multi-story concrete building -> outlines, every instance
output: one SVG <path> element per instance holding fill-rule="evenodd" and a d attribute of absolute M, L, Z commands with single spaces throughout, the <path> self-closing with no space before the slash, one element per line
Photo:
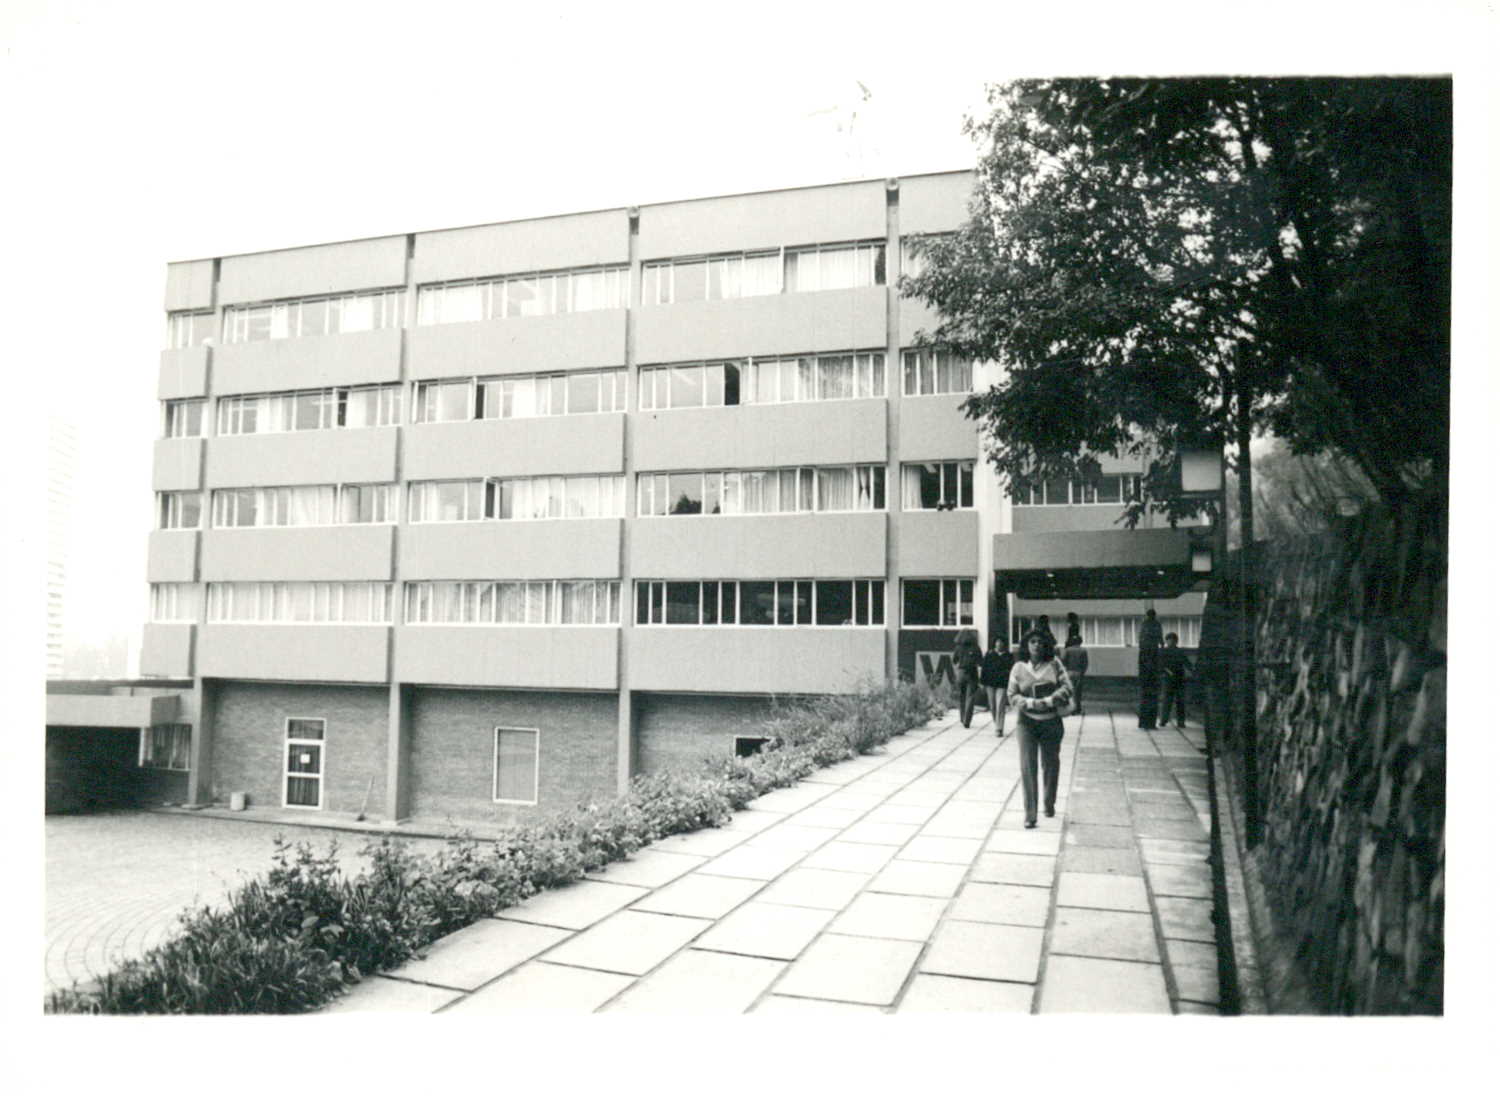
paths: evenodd
<path fill-rule="evenodd" d="M 142 651 L 142 672 L 193 680 L 189 789 L 198 802 L 246 792 L 252 804 L 404 816 L 506 819 L 616 791 L 634 774 L 694 756 L 752 748 L 770 696 L 838 692 L 939 666 L 960 626 L 987 632 L 1013 617 L 1085 606 L 1011 597 L 1079 596 L 1066 577 L 1118 566 L 1113 586 L 1165 596 L 1188 586 L 1186 532 L 1058 534 L 1112 526 L 1132 469 L 1112 466 L 1102 485 L 1048 485 L 1037 498 L 1005 500 L 980 459 L 976 430 L 959 409 L 976 367 L 915 343 L 934 317 L 896 288 L 911 237 L 958 227 L 973 180 L 960 172 L 623 208 L 170 264 L 167 281 L 169 336 L 158 379 L 164 426 L 155 454 L 156 525 L 148 556 L 153 608 Z M 1125 631 L 1144 601 L 1099 602 L 1088 612 L 1099 672 L 1134 672 Z M 1197 618 L 1192 595 L 1157 607 L 1163 614 Z"/>

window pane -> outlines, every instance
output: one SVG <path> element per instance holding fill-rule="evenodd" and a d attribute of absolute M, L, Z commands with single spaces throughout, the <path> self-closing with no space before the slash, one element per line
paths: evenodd
<path fill-rule="evenodd" d="M 660 406 L 668 406 L 672 408 L 694 407 L 703 406 L 703 371 L 700 365 L 672 367 L 670 371 L 670 384 L 669 403 Z"/>
<path fill-rule="evenodd" d="M 722 363 L 712 363 L 704 366 L 704 406 L 723 406 L 725 402 L 724 395 L 724 367 Z"/>
<path fill-rule="evenodd" d="M 937 627 L 940 620 L 939 606 L 941 581 L 937 580 L 905 580 L 902 585 L 903 602 L 902 611 L 902 625 Z"/>
<path fill-rule="evenodd" d="M 599 378 L 597 374 L 571 374 L 567 380 L 567 410 L 571 414 L 596 412 L 600 410 L 599 393 Z"/>
<path fill-rule="evenodd" d="M 816 624 L 826 626 L 845 625 L 854 623 L 852 590 L 855 584 L 845 581 L 821 581 L 816 584 Z"/>
<path fill-rule="evenodd" d="M 740 624 L 749 625 L 772 625 L 775 620 L 775 583 L 770 581 L 741 581 L 739 587 Z"/>
<path fill-rule="evenodd" d="M 667 582 L 666 587 L 666 624 L 690 624 L 694 625 L 699 623 L 699 584 L 695 582 Z"/>
<path fill-rule="evenodd" d="M 701 514 L 703 510 L 703 476 L 699 473 L 679 473 L 668 476 L 668 485 L 669 513 L 673 515 L 692 514 Z"/>
<path fill-rule="evenodd" d="M 674 264 L 674 281 L 673 300 L 677 303 L 707 299 L 707 263 L 700 261 Z"/>

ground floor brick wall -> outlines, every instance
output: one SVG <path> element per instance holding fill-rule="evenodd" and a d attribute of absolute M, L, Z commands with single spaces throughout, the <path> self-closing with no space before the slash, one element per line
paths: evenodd
<path fill-rule="evenodd" d="M 641 693 L 635 696 L 635 768 L 638 773 L 651 773 L 678 766 L 696 765 L 704 758 L 726 758 L 734 756 L 736 736 L 763 736 L 775 703 L 771 697 L 683 694 Z"/>
<path fill-rule="evenodd" d="M 349 814 L 360 811 L 368 793 L 367 815 L 385 816 L 386 753 L 389 693 L 386 688 L 319 684 L 219 681 L 215 683 L 216 705 L 212 751 L 212 796 L 215 802 L 227 801 L 233 792 L 247 792 L 251 806 L 281 807 L 284 797 L 286 721 L 289 717 L 325 719 L 322 810 Z"/>
<path fill-rule="evenodd" d="M 417 817 L 513 823 L 592 799 L 607 800 L 616 795 L 617 694 L 603 693 L 413 688 L 409 720 L 411 813 Z M 495 727 L 538 729 L 537 803 L 533 806 L 494 803 Z"/>

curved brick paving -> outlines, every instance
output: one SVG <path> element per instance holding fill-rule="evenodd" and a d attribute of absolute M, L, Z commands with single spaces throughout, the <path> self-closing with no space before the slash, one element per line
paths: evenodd
<path fill-rule="evenodd" d="M 1140 732 L 1132 714 L 1102 706 L 1066 721 L 1058 817 L 1024 830 L 1014 733 L 998 742 L 986 716 L 966 731 L 950 716 L 892 741 L 882 753 L 845 762 L 756 801 L 727 827 L 668 838 L 589 879 L 536 897 L 436 943 L 425 957 L 358 986 L 324 1011 L 561 1012 L 933 1011 L 1215 1013 L 1218 996 L 1207 855 L 1208 809 L 1201 730 Z"/>

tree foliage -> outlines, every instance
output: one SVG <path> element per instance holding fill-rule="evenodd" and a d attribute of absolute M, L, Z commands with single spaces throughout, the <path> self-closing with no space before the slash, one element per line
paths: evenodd
<path fill-rule="evenodd" d="M 1182 447 L 1231 445 L 1250 428 L 1275 432 L 1299 454 L 1337 451 L 1353 462 L 1383 496 L 1394 502 L 1426 477 L 1447 472 L 1452 84 L 1425 79 L 1195 79 L 1021 81 L 990 89 L 990 116 L 966 123 L 982 150 L 970 217 L 959 233 L 921 241 L 922 267 L 903 287 L 939 310 L 943 320 L 925 336 L 962 354 L 1005 364 L 1005 379 L 966 401 L 996 469 L 1008 483 L 1091 472 L 1093 454 L 1170 455 Z M 1167 487 L 1164 464 L 1156 465 L 1148 504 L 1173 516 L 1188 509 Z"/>

